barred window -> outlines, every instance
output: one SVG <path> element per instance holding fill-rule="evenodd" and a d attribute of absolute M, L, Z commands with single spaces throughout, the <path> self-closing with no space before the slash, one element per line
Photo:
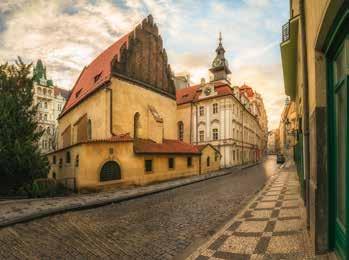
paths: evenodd
<path fill-rule="evenodd" d="M 119 180 L 121 179 L 121 171 L 120 167 L 118 163 L 114 161 L 107 161 L 103 166 L 101 170 L 100 177 L 100 181 L 102 182 L 106 181 Z"/>

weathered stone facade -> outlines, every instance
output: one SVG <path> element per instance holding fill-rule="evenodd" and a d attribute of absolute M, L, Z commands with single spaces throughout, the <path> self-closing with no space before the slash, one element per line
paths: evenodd
<path fill-rule="evenodd" d="M 113 74 L 124 77 L 130 80 L 134 81 L 161 93 L 169 96 L 175 98 L 175 88 L 170 66 L 168 62 L 166 51 L 163 47 L 163 42 L 161 37 L 159 34 L 157 26 L 153 21 L 152 15 L 150 16 L 137 26 L 135 30 L 128 35 L 128 42 L 121 47 L 119 56 L 116 56 L 112 66 Z"/>

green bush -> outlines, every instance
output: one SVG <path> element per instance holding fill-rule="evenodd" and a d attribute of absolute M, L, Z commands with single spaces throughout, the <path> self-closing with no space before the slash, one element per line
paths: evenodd
<path fill-rule="evenodd" d="M 35 198 L 50 197 L 67 195 L 69 192 L 62 183 L 58 183 L 53 179 L 45 179 L 41 178 L 34 181 L 31 187 L 29 194 L 30 197 Z"/>

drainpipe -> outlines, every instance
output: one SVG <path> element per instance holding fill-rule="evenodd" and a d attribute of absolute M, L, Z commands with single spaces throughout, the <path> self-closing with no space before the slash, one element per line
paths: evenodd
<path fill-rule="evenodd" d="M 190 140 L 189 139 L 190 143 L 191 145 L 192 143 L 192 130 L 193 116 L 193 103 L 190 103 L 191 106 L 190 111 L 190 138 L 189 136 Z"/>
<path fill-rule="evenodd" d="M 196 139 L 196 145 L 198 145 L 198 113 L 197 104 L 195 104 L 195 108 L 196 118 L 195 117 L 196 122 L 195 127 L 196 125 L 195 129 L 195 131 L 196 137 L 195 135 Z"/>
<path fill-rule="evenodd" d="M 310 169 L 309 146 L 309 99 L 308 88 L 309 90 L 308 81 L 308 72 L 307 49 L 307 40 L 306 31 L 305 8 L 305 0 L 300 0 L 300 10 L 301 14 L 300 18 L 301 22 L 302 47 L 303 53 L 302 51 L 303 67 L 303 114 L 304 112 L 303 119 L 303 149 L 304 167 L 305 189 L 305 202 L 307 210 L 307 225 L 309 229 L 310 223 L 309 217 L 310 213 L 309 196 L 310 189 L 309 191 L 310 179 Z"/>
<path fill-rule="evenodd" d="M 110 134 L 113 136 L 117 135 L 113 132 L 113 111 L 112 113 L 113 105 L 113 91 L 109 84 L 106 88 L 107 92 L 108 90 L 110 94 L 109 97 L 110 97 L 109 108 L 109 113 L 110 119 L 109 117 L 110 127 Z"/>

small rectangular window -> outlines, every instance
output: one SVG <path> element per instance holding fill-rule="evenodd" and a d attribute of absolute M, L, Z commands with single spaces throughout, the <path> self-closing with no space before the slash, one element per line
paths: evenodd
<path fill-rule="evenodd" d="M 216 128 L 212 130 L 213 140 L 218 140 L 219 136 L 218 138 L 218 129 Z"/>
<path fill-rule="evenodd" d="M 68 152 L 70 151 L 66 152 L 66 163 L 70 163 L 71 159 L 70 152 Z"/>
<path fill-rule="evenodd" d="M 187 167 L 192 167 L 192 157 L 187 157 Z"/>
<path fill-rule="evenodd" d="M 201 106 L 199 108 L 199 114 L 200 116 L 204 116 L 204 108 L 205 107 Z"/>
<path fill-rule="evenodd" d="M 56 156 L 53 156 L 52 163 L 52 164 L 56 164 Z"/>
<path fill-rule="evenodd" d="M 174 169 L 174 158 L 168 158 L 168 168 L 170 169 Z"/>
<path fill-rule="evenodd" d="M 200 142 L 204 142 L 204 131 L 199 131 L 199 140 Z"/>
<path fill-rule="evenodd" d="M 217 114 L 218 112 L 218 104 L 216 103 L 214 104 L 213 105 L 213 114 Z"/>
<path fill-rule="evenodd" d="M 146 160 L 145 161 L 145 171 L 148 172 L 152 172 L 152 160 L 148 160 L 150 159 Z"/>

